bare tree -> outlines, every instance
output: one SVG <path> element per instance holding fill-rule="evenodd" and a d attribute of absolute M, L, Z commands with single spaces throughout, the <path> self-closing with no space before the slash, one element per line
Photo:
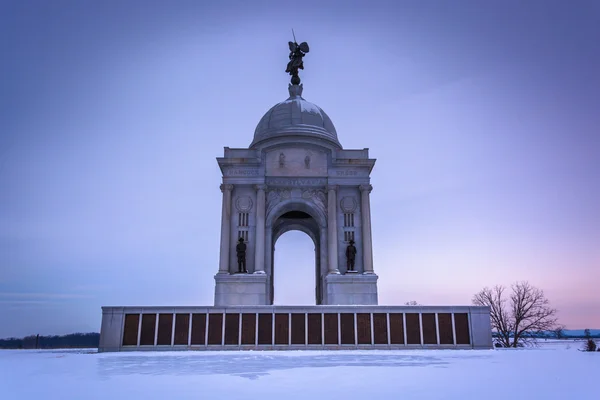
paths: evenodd
<path fill-rule="evenodd" d="M 553 331 L 554 335 L 556 338 L 557 339 L 561 339 L 565 338 L 565 333 L 564 331 L 565 327 L 564 325 L 560 325 L 556 327 L 555 328 Z"/>
<path fill-rule="evenodd" d="M 492 288 L 485 288 L 473 297 L 472 304 L 483 306 L 489 306 L 492 326 L 497 332 L 503 347 L 516 347 L 527 338 L 533 335 L 552 330 L 557 327 L 556 309 L 551 308 L 542 290 L 535 287 L 526 282 L 518 282 L 511 285 L 512 293 L 508 295 L 504 286 L 498 284 Z"/>

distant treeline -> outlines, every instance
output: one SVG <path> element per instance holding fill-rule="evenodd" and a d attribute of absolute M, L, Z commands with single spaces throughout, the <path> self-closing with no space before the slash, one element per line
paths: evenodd
<path fill-rule="evenodd" d="M 524 336 L 530 338 L 547 339 L 551 338 L 564 339 L 577 339 L 596 338 L 600 338 L 600 330 L 593 329 L 588 332 L 585 330 L 574 330 L 548 331 L 536 333 L 532 333 Z M 497 337 L 499 336 L 497 332 L 493 331 L 492 334 L 493 337 Z"/>
<path fill-rule="evenodd" d="M 97 348 L 99 344 L 100 333 L 75 333 L 60 336 L 56 335 L 52 336 L 43 336 L 33 335 L 22 338 L 16 338 L 0 339 L 0 348 L 5 349 L 33 349 L 37 348 L 44 349 L 67 348 Z"/>

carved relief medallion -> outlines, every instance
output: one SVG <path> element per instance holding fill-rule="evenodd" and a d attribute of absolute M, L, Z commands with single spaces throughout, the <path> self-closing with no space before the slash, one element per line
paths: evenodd
<path fill-rule="evenodd" d="M 236 207 L 239 212 L 249 212 L 252 208 L 253 204 L 252 199 L 248 196 L 239 196 L 236 200 Z"/>
<path fill-rule="evenodd" d="M 346 196 L 341 199 L 340 204 L 341 209 L 345 212 L 348 213 L 354 212 L 356 209 L 358 204 L 356 199 L 352 196 Z"/>

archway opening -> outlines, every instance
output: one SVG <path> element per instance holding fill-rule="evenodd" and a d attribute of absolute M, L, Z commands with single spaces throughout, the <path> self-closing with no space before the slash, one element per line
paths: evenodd
<path fill-rule="evenodd" d="M 315 277 L 316 259 L 315 244 L 309 235 L 297 230 L 292 230 L 282 234 L 277 240 L 275 244 L 274 259 L 274 293 L 273 303 L 279 305 L 315 305 Z M 310 218 L 306 213 L 293 211 L 283 215 L 286 217 L 293 217 L 286 214 L 298 213 L 303 214 Z"/>
<path fill-rule="evenodd" d="M 312 218 L 310 215 L 305 212 L 301 211 L 289 211 L 281 216 L 280 218 L 285 219 L 303 220 Z"/>

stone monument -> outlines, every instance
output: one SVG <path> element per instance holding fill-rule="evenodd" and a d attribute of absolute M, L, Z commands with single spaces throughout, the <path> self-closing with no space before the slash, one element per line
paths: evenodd
<path fill-rule="evenodd" d="M 286 71 L 292 76 L 288 98 L 272 107 L 260 120 L 248 148 L 225 148 L 224 156 L 217 159 L 222 175 L 222 206 L 220 255 L 218 272 L 215 276 L 215 306 L 120 306 L 102 307 L 102 324 L 98 351 L 182 350 L 359 349 L 403 349 L 407 348 L 488 349 L 492 347 L 490 307 L 465 306 L 378 306 L 377 274 L 373 270 L 370 201 L 370 175 L 375 163 L 369 156 L 368 149 L 343 149 L 333 123 L 322 109 L 302 97 L 303 90 L 298 71 L 304 68 L 303 58 L 310 49 L 306 43 L 297 44 L 289 42 L 290 58 Z M 273 279 L 278 267 L 274 262 L 275 243 L 282 234 L 291 230 L 304 231 L 315 243 L 315 306 L 273 305 L 274 288 Z"/>
<path fill-rule="evenodd" d="M 248 148 L 225 148 L 224 156 L 217 159 L 222 175 L 222 207 L 220 261 L 219 270 L 216 276 L 215 306 L 272 305 L 276 289 L 273 284 L 277 267 L 274 263 L 274 244 L 284 232 L 298 230 L 307 233 L 315 243 L 315 305 L 377 305 L 377 276 L 374 272 L 371 233 L 370 191 L 370 175 L 376 160 L 369 158 L 368 149 L 344 149 L 339 141 L 336 130 L 330 118 L 320 107 L 304 99 L 298 70 L 304 68 L 303 58 L 310 49 L 306 43 L 289 42 L 290 58 L 286 70 L 292 77 L 288 89 L 289 97 L 268 110 L 256 127 L 253 140 Z M 238 237 L 249 247 L 246 254 L 247 275 L 237 274 L 235 243 Z M 352 246 L 351 262 L 347 262 L 349 244 Z"/>

